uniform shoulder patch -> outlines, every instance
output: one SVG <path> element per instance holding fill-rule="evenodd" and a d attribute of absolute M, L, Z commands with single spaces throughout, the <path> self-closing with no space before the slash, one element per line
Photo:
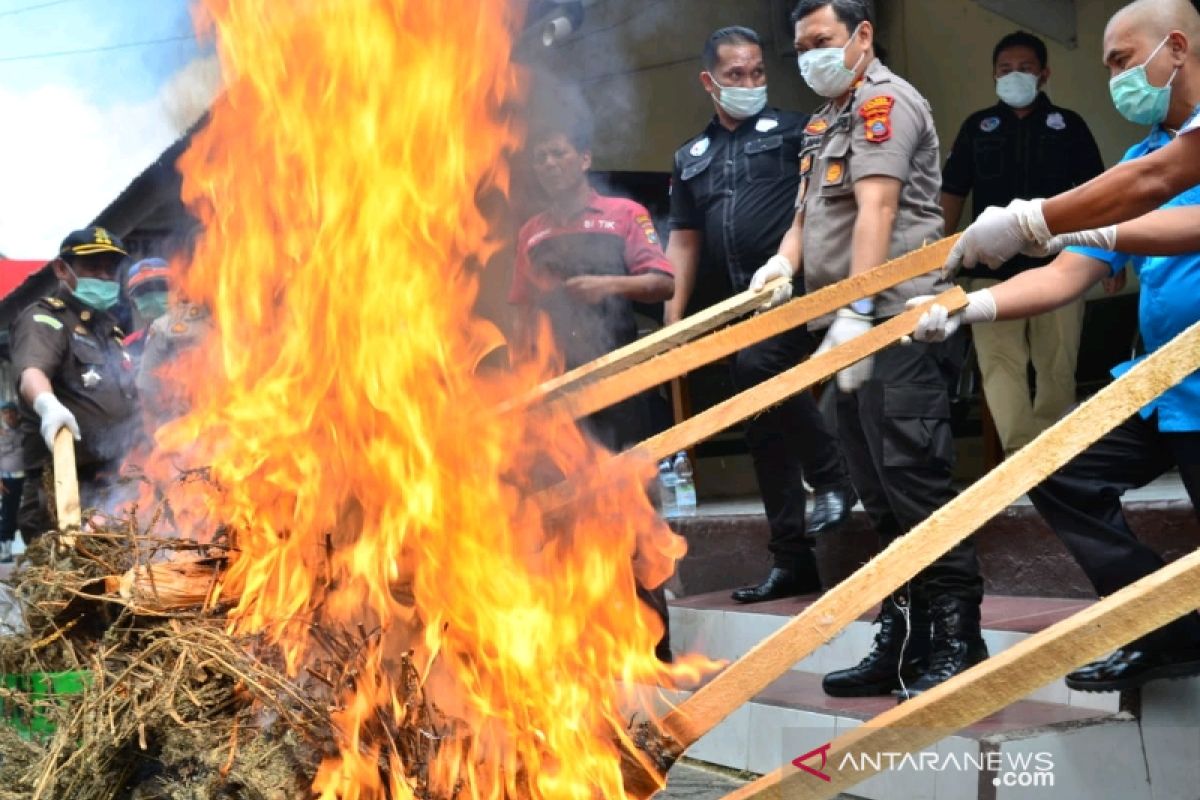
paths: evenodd
<path fill-rule="evenodd" d="M 985 133 L 990 133 L 998 129 L 1001 124 L 1001 119 L 997 116 L 989 116 L 983 119 L 982 119 L 979 125 L 980 130 Z"/>
<path fill-rule="evenodd" d="M 1061 112 L 1054 112 L 1047 115 L 1046 122 L 1047 127 L 1056 130 L 1063 130 L 1068 126 Z"/>
<path fill-rule="evenodd" d="M 48 326 L 55 330 L 62 330 L 64 326 L 61 321 L 47 314 L 34 314 L 32 319 L 37 322 Z"/>
<path fill-rule="evenodd" d="M 805 127 L 804 132 L 808 134 L 820 134 L 825 132 L 828 128 L 828 121 L 822 118 L 817 118 L 811 120 Z"/>
<path fill-rule="evenodd" d="M 858 110 L 859 115 L 864 121 L 865 138 L 869 143 L 883 143 L 890 139 L 892 134 L 891 121 L 891 111 L 895 104 L 895 98 L 889 95 L 878 95 L 865 101 Z"/>
<path fill-rule="evenodd" d="M 650 216 L 644 212 L 636 214 L 635 220 L 636 224 L 641 228 L 643 234 L 648 242 L 653 245 L 659 245 L 659 238 Z"/>
<path fill-rule="evenodd" d="M 889 113 L 894 106 L 895 102 L 894 96 L 886 95 L 878 95 L 865 101 L 860 108 L 859 112 L 864 118 L 874 114 L 885 113 Z"/>

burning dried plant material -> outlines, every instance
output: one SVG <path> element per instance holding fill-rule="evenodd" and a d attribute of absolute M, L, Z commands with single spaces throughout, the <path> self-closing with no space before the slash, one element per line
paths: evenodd
<path fill-rule="evenodd" d="M 390 658 L 384 669 L 368 670 L 367 662 L 380 652 L 382 630 L 317 628 L 312 633 L 317 646 L 303 675 L 289 679 L 279 649 L 256 635 L 231 636 L 218 590 L 225 559 L 206 555 L 224 549 L 145 533 L 132 515 L 81 533 L 65 556 L 52 534 L 36 541 L 5 585 L 25 632 L 0 638 L 0 670 L 13 678 L 0 691 L 5 713 L 0 725 L 0 799 L 159 800 L 281 800 L 309 796 L 320 763 L 339 751 L 355 747 L 384 781 L 392 771 L 405 775 L 413 798 L 455 800 L 462 784 L 447 793 L 431 790 L 429 770 L 445 740 L 471 737 L 464 722 L 448 718 L 425 696 L 425 677 L 409 650 Z M 344 742 L 334 724 L 349 697 L 383 675 L 396 676 L 394 714 L 377 708 L 356 746 Z M 72 694 L 30 693 L 28 684 L 59 675 L 70 675 L 81 691 Z M 179 584 L 164 593 L 163 575 Z M 156 510 L 151 526 L 164 516 Z"/>
<path fill-rule="evenodd" d="M 514 416 L 496 412 L 504 400 L 527 393 L 556 368 L 548 361 L 481 378 L 474 370 L 481 352 L 494 345 L 494 327 L 474 315 L 481 266 L 502 266 L 503 214 L 487 217 L 480 206 L 503 206 L 509 158 L 521 145 L 523 76 L 509 58 L 525 4 L 492 0 L 366 0 L 297 3 L 290 0 L 201 0 L 200 11 L 215 38 L 225 89 L 179 162 L 183 196 L 205 229 L 180 280 L 182 294 L 212 311 L 213 334 L 168 370 L 191 410 L 159 429 L 147 475 L 189 464 L 208 465 L 217 491 L 197 490 L 174 508 L 181 532 L 211 542 L 219 524 L 236 530 L 236 552 L 219 582 L 232 630 L 277 644 L 291 679 L 329 692 L 335 751 L 321 761 L 312 788 L 323 799 L 587 800 L 625 797 L 620 756 L 630 714 L 656 708 L 631 687 L 664 683 L 696 665 L 659 663 L 654 653 L 663 625 L 636 592 L 663 583 L 686 548 L 650 507 L 643 474 L 634 468 L 550 520 L 532 499 L 546 470 L 574 480 L 610 455 L 584 436 L 565 408 Z"/>
<path fill-rule="evenodd" d="M 192 543 L 138 535 L 133 519 L 78 535 L 75 550 L 58 559 L 51 535 L 35 543 L 6 586 L 27 631 L 0 639 L 0 667 L 8 677 L 3 694 L 5 718 L 0 726 L 0 798 L 77 798 L 84 800 L 159 798 L 198 800 L 303 797 L 332 733 L 318 694 L 285 677 L 275 650 L 252 637 L 231 638 L 220 610 L 195 607 L 167 615 L 142 615 L 130 601 L 105 591 L 107 581 L 137 566 L 138 558 L 194 551 Z M 30 692 L 29 685 L 60 685 L 62 675 L 71 676 L 80 693 Z"/>

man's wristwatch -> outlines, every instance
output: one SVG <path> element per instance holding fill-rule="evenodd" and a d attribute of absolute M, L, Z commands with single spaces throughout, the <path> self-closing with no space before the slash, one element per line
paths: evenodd
<path fill-rule="evenodd" d="M 874 315 L 875 307 L 874 300 L 870 298 L 864 298 L 853 302 L 848 306 L 854 312 L 863 316 L 870 317 Z"/>

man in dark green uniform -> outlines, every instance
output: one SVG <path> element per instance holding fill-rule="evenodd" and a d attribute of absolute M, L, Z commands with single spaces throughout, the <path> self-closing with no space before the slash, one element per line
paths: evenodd
<path fill-rule="evenodd" d="M 138 421 L 134 363 L 121 344 L 125 335 L 110 312 L 118 300 L 117 270 L 126 253 L 120 241 L 102 228 L 94 227 L 73 232 L 64 241 L 52 267 L 60 282 L 57 290 L 24 309 L 11 325 L 11 351 L 20 404 L 22 438 L 27 476 L 17 522 L 27 540 L 54 527 L 42 476 L 49 468 L 54 437 L 61 428 L 67 428 L 76 438 L 76 460 L 83 506 L 100 506 L 135 433 Z"/>

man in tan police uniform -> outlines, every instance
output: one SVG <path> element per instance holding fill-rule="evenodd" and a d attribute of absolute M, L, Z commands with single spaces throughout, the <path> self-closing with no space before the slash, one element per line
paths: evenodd
<path fill-rule="evenodd" d="M 802 176 L 795 220 L 776 254 L 760 271 L 770 276 L 793 273 L 800 264 L 808 293 L 870 269 L 942 237 L 940 150 L 928 104 L 912 86 L 889 70 L 876 58 L 868 0 L 801 0 L 792 15 L 801 72 L 812 90 L 830 100 L 808 123 L 800 164 Z M 838 431 L 856 490 L 874 526 L 885 543 L 907 532 L 954 496 L 950 478 L 954 458 L 949 393 L 956 383 L 962 358 L 961 339 L 928 346 L 893 347 L 838 374 Z M 987 657 L 978 625 L 982 586 L 973 544 L 968 541 L 955 547 L 883 603 L 874 649 L 858 666 L 826 675 L 825 692 L 837 696 L 921 693 Z M 826 331 L 819 353 L 869 331 L 874 323 L 902 312 L 908 298 L 950 288 L 936 273 L 909 281 L 809 324 L 814 331 Z"/>

